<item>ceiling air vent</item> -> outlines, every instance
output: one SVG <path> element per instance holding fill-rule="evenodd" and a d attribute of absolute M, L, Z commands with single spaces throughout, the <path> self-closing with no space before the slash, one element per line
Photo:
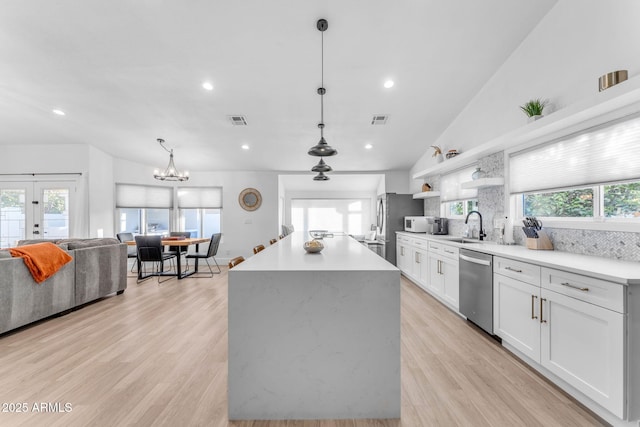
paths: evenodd
<path fill-rule="evenodd" d="M 234 126 L 245 126 L 248 124 L 245 116 L 241 115 L 232 115 L 228 116 L 231 122 Z"/>
<path fill-rule="evenodd" d="M 382 125 L 386 124 L 387 118 L 388 120 L 388 115 L 374 115 L 371 122 L 372 125 Z"/>

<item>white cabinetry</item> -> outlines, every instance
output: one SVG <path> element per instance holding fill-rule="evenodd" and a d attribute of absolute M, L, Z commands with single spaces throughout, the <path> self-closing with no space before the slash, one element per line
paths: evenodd
<path fill-rule="evenodd" d="M 620 418 L 624 417 L 624 345 L 625 330 L 622 286 L 601 280 L 497 257 L 494 261 L 494 333 L 502 338 L 508 344 Z"/>
<path fill-rule="evenodd" d="M 427 290 L 458 311 L 459 307 L 459 248 L 443 244 L 439 242 L 430 241 L 428 253 L 429 263 L 429 278 Z"/>
<path fill-rule="evenodd" d="M 457 312 L 459 308 L 459 264 L 458 257 L 459 251 L 457 247 L 440 243 L 423 237 L 398 234 L 397 239 L 397 251 L 398 267 L 403 274 L 425 290 Z"/>
<path fill-rule="evenodd" d="M 428 243 L 426 240 L 418 239 L 413 239 L 413 258 L 412 273 L 414 278 L 421 287 L 425 288 L 429 279 L 428 274 L 429 270 L 428 259 L 428 254 L 427 247 Z"/>
<path fill-rule="evenodd" d="M 402 235 L 397 235 L 396 252 L 397 250 L 396 259 L 396 263 L 398 268 L 406 275 L 412 276 L 412 256 L 411 239 Z"/>
<path fill-rule="evenodd" d="M 625 331 L 624 314 L 584 301 L 589 298 L 593 288 L 580 285 L 579 281 L 573 282 L 563 282 L 573 286 L 580 286 L 586 298 L 571 297 L 546 289 L 549 284 L 543 280 L 540 300 L 541 330 L 541 365 L 619 417 L 624 417 L 624 346 Z M 610 287 L 614 290 L 623 286 L 595 279 L 584 277 L 590 281 L 597 281 L 600 287 Z"/>
<path fill-rule="evenodd" d="M 500 337 L 528 357 L 539 363 L 540 359 L 540 334 L 539 309 L 540 287 L 494 273 L 494 334 Z"/>

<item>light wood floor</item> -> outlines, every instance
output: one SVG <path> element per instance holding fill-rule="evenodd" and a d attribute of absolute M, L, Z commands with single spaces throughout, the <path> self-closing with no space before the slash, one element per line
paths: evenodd
<path fill-rule="evenodd" d="M 402 279 L 402 419 L 397 420 L 288 421 L 228 422 L 226 406 L 227 356 L 227 269 L 213 279 L 171 280 L 158 286 L 154 279 L 138 285 L 132 278 L 124 295 L 108 298 L 61 317 L 48 320 L 0 338 L 0 403 L 27 403 L 30 412 L 35 402 L 71 404 L 72 410 L 66 413 L 0 413 L 0 426 L 231 426 L 235 427 L 324 426 L 585 426 L 602 424 L 566 395 L 534 373 L 490 339 L 480 333 L 411 283 Z"/>

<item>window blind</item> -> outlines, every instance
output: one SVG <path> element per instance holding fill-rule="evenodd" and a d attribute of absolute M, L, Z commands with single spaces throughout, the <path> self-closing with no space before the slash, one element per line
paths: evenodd
<path fill-rule="evenodd" d="M 116 208 L 172 208 L 173 204 L 173 189 L 169 187 L 150 186 L 127 184 L 116 184 Z"/>
<path fill-rule="evenodd" d="M 451 201 L 473 199 L 477 197 L 477 189 L 461 189 L 461 183 L 470 181 L 472 180 L 471 176 L 477 167 L 474 165 L 442 176 L 440 184 L 440 198 L 441 202 L 447 202 Z"/>
<path fill-rule="evenodd" d="M 510 174 L 510 192 L 515 193 L 556 189 L 636 179 L 640 179 L 640 117 L 636 117 L 610 123 L 575 134 L 533 149 L 512 154 L 509 162 Z"/>
<path fill-rule="evenodd" d="M 206 208 L 208 209 L 222 208 L 222 187 L 179 187 L 177 191 L 178 199 L 178 208 Z"/>

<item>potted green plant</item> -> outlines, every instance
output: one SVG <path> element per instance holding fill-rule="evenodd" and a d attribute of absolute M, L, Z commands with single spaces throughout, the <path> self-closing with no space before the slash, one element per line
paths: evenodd
<path fill-rule="evenodd" d="M 542 117 L 544 108 L 548 104 L 548 100 L 543 100 L 539 99 L 534 99 L 527 102 L 519 108 L 529 117 L 529 122 L 536 120 Z"/>

